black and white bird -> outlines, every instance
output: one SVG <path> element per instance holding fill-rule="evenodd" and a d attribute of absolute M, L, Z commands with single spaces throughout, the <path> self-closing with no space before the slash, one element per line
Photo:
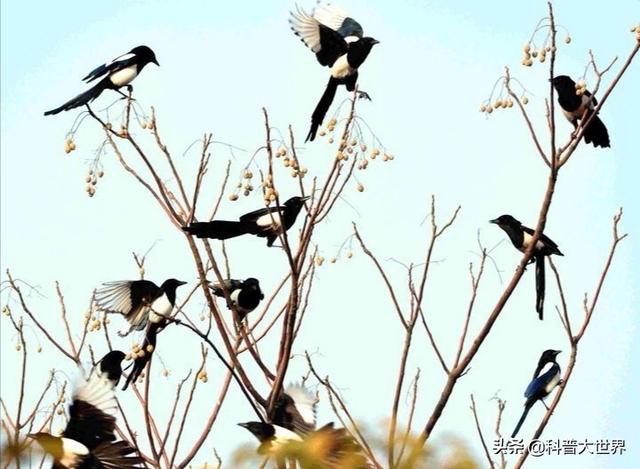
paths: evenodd
<path fill-rule="evenodd" d="M 561 75 L 553 78 L 553 85 L 558 94 L 558 102 L 565 116 L 574 127 L 575 130 L 578 126 L 578 121 L 582 119 L 587 120 L 593 113 L 595 106 L 597 106 L 597 101 L 588 90 L 584 90 L 583 94 L 577 95 L 576 83 L 569 76 Z M 610 141 L 607 128 L 598 115 L 594 115 L 589 124 L 584 130 L 583 136 L 586 143 L 592 143 L 594 147 L 610 147 Z"/>
<path fill-rule="evenodd" d="M 380 43 L 376 39 L 364 36 L 362 27 L 357 21 L 347 15 L 340 7 L 327 3 L 319 3 L 309 15 L 302 8 L 297 7 L 295 12 L 290 12 L 290 24 L 293 31 L 315 55 L 320 64 L 331 68 L 331 75 L 325 90 L 312 115 L 311 122 L 311 127 L 305 141 L 313 141 L 317 131 L 331 105 L 339 85 L 343 83 L 348 91 L 353 91 L 356 85 L 359 67 L 363 64 L 374 45 Z M 366 93 L 362 92 L 361 97 L 369 97 Z"/>
<path fill-rule="evenodd" d="M 85 82 L 89 83 L 97 79 L 102 78 L 93 87 L 68 101 L 59 107 L 44 113 L 44 115 L 55 115 L 62 111 L 67 111 L 85 105 L 94 100 L 106 89 L 111 89 L 116 91 L 126 97 L 126 95 L 120 91 L 120 88 L 125 86 L 130 87 L 130 83 L 137 77 L 145 66 L 150 63 L 159 64 L 153 51 L 148 47 L 143 45 L 134 48 L 129 52 L 114 59 L 110 62 L 103 64 L 96 68 L 83 78 Z"/>
<path fill-rule="evenodd" d="M 540 234 L 539 238 L 533 251 L 533 257 L 530 262 L 536 262 L 536 310 L 541 321 L 543 318 L 543 312 L 545 292 L 545 256 L 556 255 L 563 256 L 556 243 L 554 242 L 544 234 Z M 511 215 L 503 215 L 489 222 L 496 224 L 507 233 L 514 247 L 524 253 L 529 248 L 535 230 L 525 226 Z"/>
<path fill-rule="evenodd" d="M 174 309 L 176 297 L 176 288 L 187 283 L 174 279 L 168 279 L 159 287 L 154 283 L 148 280 L 118 281 L 104 283 L 102 288 L 95 291 L 95 303 L 98 310 L 108 313 L 115 313 L 123 315 L 130 324 L 130 329 L 126 332 L 117 333 L 123 337 L 134 331 L 143 330 L 149 322 L 158 323 L 166 316 L 170 316 Z"/>
<path fill-rule="evenodd" d="M 332 422 L 316 430 L 316 415 L 317 397 L 301 385 L 289 385 L 277 400 L 272 413 L 269 417 L 271 423 L 254 421 L 238 424 L 251 432 L 261 442 L 257 453 L 267 456 L 282 460 L 300 453 L 294 447 L 307 443 L 312 452 L 307 451 L 307 456 L 301 467 L 320 467 L 328 469 L 334 469 L 346 467 L 357 469 L 370 469 L 369 465 L 361 447 L 344 428 L 335 428 Z"/>
<path fill-rule="evenodd" d="M 28 435 L 28 437 L 35 439 L 47 454 L 53 457 L 53 469 L 83 469 L 114 468 L 128 469 L 143 467 L 141 458 L 136 454 L 136 450 L 124 441 L 116 441 L 115 432 L 117 407 L 114 390 L 114 381 L 97 367 L 75 390 L 69 410 L 69 419 L 66 427 L 60 437 L 42 432 Z M 119 354 L 106 356 L 100 362 L 119 365 L 118 360 Z"/>
<path fill-rule="evenodd" d="M 240 323 L 246 316 L 246 315 L 256 309 L 262 299 L 264 299 L 264 295 L 260 288 L 259 280 L 253 278 L 248 278 L 244 280 L 226 279 L 223 284 L 217 283 L 209 284 L 214 295 L 225 299 L 225 289 L 228 294 L 231 304 L 227 306 L 231 309 L 236 309 Z"/>
<path fill-rule="evenodd" d="M 267 238 L 267 246 L 271 247 L 280 234 L 292 227 L 305 202 L 309 197 L 294 196 L 289 199 L 281 206 L 265 207 L 241 216 L 238 221 L 215 220 L 210 222 L 195 222 L 183 227 L 184 231 L 199 238 L 208 238 L 224 240 L 248 234 Z"/>
<path fill-rule="evenodd" d="M 121 350 L 114 350 L 107 353 L 98 363 L 100 372 L 110 380 L 115 388 L 118 383 L 122 374 L 122 369 L 121 364 L 126 356 Z"/>
<path fill-rule="evenodd" d="M 555 387 L 561 384 L 561 372 L 560 367 L 556 361 L 556 357 L 562 351 L 549 349 L 543 352 L 540 358 L 532 379 L 525 391 L 524 396 L 526 399 L 523 413 L 510 438 L 515 438 L 525 420 L 527 415 L 534 404 L 539 400 L 545 405 L 543 399 L 549 395 Z"/>

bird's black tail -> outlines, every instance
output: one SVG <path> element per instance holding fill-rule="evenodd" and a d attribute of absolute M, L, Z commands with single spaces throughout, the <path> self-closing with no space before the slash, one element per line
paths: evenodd
<path fill-rule="evenodd" d="M 596 147 L 610 147 L 610 141 L 607 128 L 596 114 L 592 119 L 588 126 L 584 129 L 584 139 L 587 144 L 592 143 Z"/>
<path fill-rule="evenodd" d="M 515 438 L 526 418 L 530 409 L 531 409 L 532 405 L 526 404 L 525 403 L 525 407 L 521 417 L 520 418 L 511 436 L 511 438 Z"/>
<path fill-rule="evenodd" d="M 257 230 L 257 225 L 252 221 L 250 222 L 215 220 L 211 222 L 198 222 L 192 223 L 188 226 L 182 228 L 184 231 L 199 238 L 209 238 L 223 240 L 247 234 L 255 234 Z"/>
<path fill-rule="evenodd" d="M 332 77 L 330 79 L 323 94 L 312 115 L 310 130 L 304 142 L 315 140 L 316 133 L 332 103 L 335 96 L 339 81 Z"/>
<path fill-rule="evenodd" d="M 156 346 L 156 341 L 159 330 L 163 328 L 167 321 L 162 321 L 159 323 L 149 323 L 145 336 L 140 348 L 143 355 L 135 358 L 133 368 L 127 377 L 126 381 L 121 390 L 126 390 L 131 382 L 135 382 L 144 370 L 151 358 Z"/>
<path fill-rule="evenodd" d="M 545 292 L 545 260 L 544 256 L 536 256 L 536 310 L 538 313 L 540 320 L 543 320 L 543 312 Z"/>
<path fill-rule="evenodd" d="M 45 112 L 44 116 L 57 114 L 63 111 L 67 111 L 84 105 L 96 99 L 106 88 L 106 81 L 102 80 L 90 89 L 78 95 L 57 108 Z"/>
<path fill-rule="evenodd" d="M 109 468 L 130 469 L 142 467 L 143 460 L 137 453 L 137 451 L 124 441 L 119 441 L 115 442 L 104 442 L 99 445 L 92 451 L 92 455 L 101 463 L 101 467 Z M 63 467 L 61 466 L 54 466 L 55 467 Z"/>

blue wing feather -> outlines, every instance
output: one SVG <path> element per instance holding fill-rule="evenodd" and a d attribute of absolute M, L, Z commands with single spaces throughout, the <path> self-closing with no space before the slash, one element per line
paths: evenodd
<path fill-rule="evenodd" d="M 136 55 L 134 54 L 128 53 L 118 57 L 111 62 L 101 65 L 93 70 L 83 78 L 83 81 L 90 82 L 105 75 L 110 74 L 127 67 L 135 63 L 136 59 Z"/>
<path fill-rule="evenodd" d="M 525 391 L 524 396 L 528 398 L 541 394 L 546 395 L 543 390 L 546 386 L 554 377 L 560 370 L 558 365 L 554 364 L 548 371 L 532 380 L 529 384 Z"/>

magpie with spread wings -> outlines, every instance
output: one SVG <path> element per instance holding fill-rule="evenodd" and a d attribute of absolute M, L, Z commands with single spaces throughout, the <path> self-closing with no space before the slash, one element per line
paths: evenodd
<path fill-rule="evenodd" d="M 290 12 L 290 24 L 293 31 L 316 56 L 319 63 L 323 66 L 330 67 L 331 73 L 330 78 L 325 90 L 312 115 L 311 122 L 311 127 L 305 141 L 313 141 L 317 131 L 331 105 L 339 85 L 343 83 L 348 91 L 353 91 L 356 85 L 359 67 L 363 64 L 374 45 L 380 43 L 375 38 L 364 36 L 362 27 L 357 21 L 347 15 L 340 7 L 327 3 L 323 4 L 319 3 L 310 15 L 300 7 L 296 7 L 296 12 Z M 359 96 L 369 98 L 368 94 L 362 92 Z"/>
<path fill-rule="evenodd" d="M 136 450 L 124 441 L 116 441 L 115 433 L 117 405 L 115 399 L 113 375 L 103 369 L 105 365 L 112 371 L 119 367 L 125 353 L 114 351 L 104 357 L 100 362 L 103 366 L 97 367 L 90 374 L 76 389 L 73 395 L 73 400 L 69 408 L 68 424 L 60 437 L 42 432 L 28 435 L 28 437 L 35 439 L 45 452 L 54 459 L 53 469 L 87 469 L 110 468 L 132 469 L 142 467 L 142 459 L 136 454 Z"/>
<path fill-rule="evenodd" d="M 68 101 L 57 108 L 45 112 L 44 116 L 57 114 L 63 111 L 67 111 L 84 105 L 94 100 L 106 89 L 111 89 L 116 91 L 126 97 L 128 97 L 120 91 L 120 88 L 126 86 L 130 89 L 131 83 L 148 63 L 152 63 L 159 65 L 154 52 L 148 47 L 143 45 L 134 48 L 129 52 L 114 59 L 110 62 L 103 64 L 96 68 L 82 79 L 87 83 L 89 83 L 100 78 L 103 78 L 91 88 Z"/>

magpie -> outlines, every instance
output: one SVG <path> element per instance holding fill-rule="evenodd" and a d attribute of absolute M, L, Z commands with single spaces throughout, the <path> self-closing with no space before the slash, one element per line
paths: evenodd
<path fill-rule="evenodd" d="M 593 110 L 597 104 L 597 101 L 587 89 L 581 96 L 576 93 L 576 84 L 569 76 L 561 75 L 553 78 L 552 83 L 558 94 L 558 102 L 565 116 L 576 129 L 578 125 L 578 120 L 584 118 L 586 121 L 592 114 Z M 584 139 L 587 144 L 592 143 L 594 147 L 610 147 L 610 141 L 607 128 L 596 114 L 589 124 L 584 130 Z"/>
<path fill-rule="evenodd" d="M 135 357 L 132 370 L 128 375 L 122 390 L 126 390 L 128 388 L 129 384 L 136 381 L 144 370 L 151 358 L 156 346 L 158 333 L 164 329 L 168 323 L 168 320 L 164 318 L 160 318 L 160 320 L 156 322 L 149 322 L 146 329 L 144 338 Z"/>
<path fill-rule="evenodd" d="M 176 288 L 187 283 L 172 278 L 167 280 L 159 287 L 154 283 L 148 280 L 118 281 L 104 283 L 102 288 L 95 291 L 95 302 L 99 310 L 109 313 L 117 313 L 123 315 L 131 325 L 127 332 L 117 332 L 122 338 L 135 330 L 139 331 L 145 328 L 149 322 L 156 323 L 160 322 L 164 316 L 170 316 L 175 305 L 176 295 Z"/>
<path fill-rule="evenodd" d="M 67 111 L 84 105 L 94 100 L 106 89 L 111 89 L 116 91 L 125 97 L 127 96 L 118 89 L 126 85 L 131 90 L 131 83 L 148 63 L 153 63 L 160 66 L 153 51 L 148 47 L 143 45 L 134 48 L 130 51 L 96 68 L 83 78 L 87 84 L 99 78 L 103 78 L 91 88 L 68 101 L 59 107 L 45 112 L 44 116 L 57 114 L 63 111 Z"/>
<path fill-rule="evenodd" d="M 523 413 L 510 438 L 515 438 L 532 406 L 539 400 L 544 403 L 543 399 L 549 395 L 555 387 L 561 384 L 560 367 L 556 361 L 556 356 L 562 351 L 558 350 L 547 350 L 542 353 L 532 379 L 525 391 L 524 396 L 526 399 Z"/>
<path fill-rule="evenodd" d="M 240 280 L 230 279 L 225 280 L 223 284 L 216 283 L 210 284 L 210 288 L 215 296 L 224 298 L 226 289 L 232 304 L 227 306 L 231 309 L 233 306 L 238 314 L 238 320 L 241 322 L 246 316 L 249 313 L 256 309 L 261 300 L 265 298 L 260 288 L 259 281 L 254 278 L 247 278 L 245 281 Z"/>
<path fill-rule="evenodd" d="M 541 321 L 543 318 L 543 311 L 545 291 L 545 257 L 553 254 L 563 256 L 556 243 L 545 235 L 541 234 L 533 251 L 533 257 L 531 261 L 536 263 L 536 310 Z M 524 253 L 528 249 L 535 230 L 525 226 L 519 221 L 510 215 L 503 215 L 489 222 L 496 224 L 507 233 L 513 245 L 519 250 Z"/>
<path fill-rule="evenodd" d="M 110 380 L 114 387 L 117 385 L 122 374 L 122 369 L 121 364 L 125 357 L 125 355 L 122 351 L 114 350 L 107 353 L 98 363 L 100 371 L 103 374 Z"/>
<path fill-rule="evenodd" d="M 281 206 L 263 208 L 246 214 L 240 217 L 238 221 L 215 220 L 210 222 L 195 222 L 183 227 L 184 231 L 199 238 L 209 238 L 223 240 L 249 234 L 267 238 L 267 246 L 271 247 L 280 234 L 292 227 L 299 213 L 309 196 L 305 197 L 294 196 L 289 199 Z"/>
<path fill-rule="evenodd" d="M 366 469 L 370 467 L 360 445 L 348 434 L 344 428 L 334 428 L 334 423 L 329 423 L 315 430 L 317 398 L 302 386 L 293 384 L 289 386 L 277 400 L 272 413 L 269 417 L 270 423 L 262 422 L 247 422 L 238 424 L 248 430 L 261 442 L 257 453 L 267 456 L 274 456 L 281 459 L 292 454 L 299 454 L 295 445 L 308 443 L 307 451 L 302 451 L 301 455 L 306 457 L 302 467 L 343 468 Z M 309 459 L 313 459 L 316 464 L 309 465 Z M 309 449 L 312 454 L 308 455 Z"/>
<path fill-rule="evenodd" d="M 142 459 L 136 454 L 136 450 L 124 441 L 116 441 L 115 433 L 117 405 L 115 399 L 114 384 L 108 375 L 97 368 L 75 389 L 72 402 L 69 408 L 68 424 L 60 437 L 42 432 L 27 435 L 36 440 L 46 453 L 54 458 L 53 469 L 82 469 L 115 468 L 130 469 L 142 467 Z M 120 365 L 118 358 L 125 355 L 106 355 L 101 362 Z"/>
<path fill-rule="evenodd" d="M 321 124 L 334 98 L 339 85 L 343 83 L 348 91 L 354 91 L 358 77 L 358 68 L 363 64 L 374 45 L 380 43 L 375 38 L 363 36 L 363 29 L 357 21 L 350 17 L 339 7 L 327 3 L 318 5 L 310 15 L 301 8 L 296 6 L 297 12 L 290 12 L 290 26 L 294 32 L 315 55 L 320 64 L 331 68 L 331 75 L 325 90 L 312 115 L 311 122 L 311 127 L 305 141 L 313 141 L 318 128 Z M 361 93 L 361 97 L 368 97 L 367 93 Z"/>

